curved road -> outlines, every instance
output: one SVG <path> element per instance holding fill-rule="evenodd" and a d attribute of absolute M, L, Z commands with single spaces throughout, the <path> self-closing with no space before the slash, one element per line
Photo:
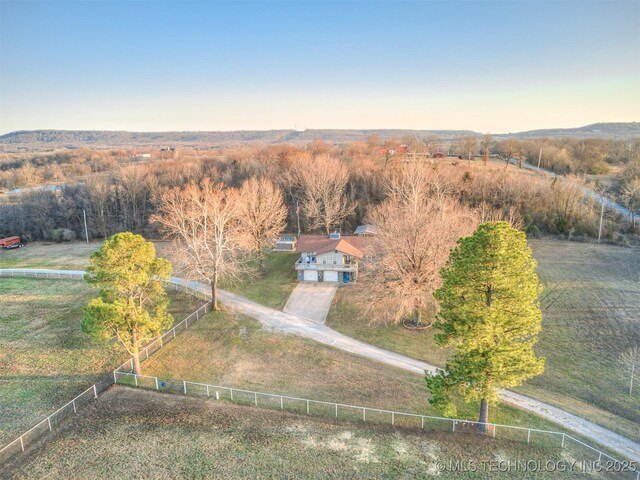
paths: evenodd
<path fill-rule="evenodd" d="M 219 289 L 219 299 L 223 304 L 260 321 L 263 325 L 270 329 L 311 339 L 340 349 L 419 374 L 426 372 L 433 373 L 437 371 L 437 367 L 415 359 L 362 342 L 342 334 L 325 325 L 261 305 L 239 295 Z M 555 407 L 518 393 L 504 390 L 499 394 L 502 401 L 551 421 L 584 437 L 588 438 L 629 459 L 640 462 L 640 444 L 587 420 Z M 46 274 L 70 274 L 80 278 L 85 272 L 81 270 L 17 269 L 0 269 L 0 276 L 25 271 Z M 171 282 L 208 294 L 210 290 L 208 286 L 202 283 L 171 276 Z"/>

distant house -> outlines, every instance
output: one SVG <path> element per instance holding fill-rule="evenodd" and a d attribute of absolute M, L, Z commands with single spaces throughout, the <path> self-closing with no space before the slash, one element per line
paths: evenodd
<path fill-rule="evenodd" d="M 280 235 L 279 240 L 275 244 L 274 251 L 285 252 L 295 252 L 296 248 L 297 238 L 295 234 L 291 233 L 285 233 Z"/>
<path fill-rule="evenodd" d="M 335 282 L 346 284 L 356 281 L 358 273 L 358 260 L 365 257 L 364 251 L 369 244 L 369 239 L 362 236 L 343 236 L 339 233 L 333 233 L 328 236 L 320 235 L 302 235 L 298 238 L 295 252 L 302 254 L 295 265 L 298 280 L 313 282 Z"/>

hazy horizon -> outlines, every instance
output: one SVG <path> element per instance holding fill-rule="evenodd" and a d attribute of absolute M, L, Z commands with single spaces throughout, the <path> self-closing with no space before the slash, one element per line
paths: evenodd
<path fill-rule="evenodd" d="M 299 3 L 277 2 L 205 3 L 36 2 L 1 1 L 0 134 L 20 130 L 111 130 L 140 132 L 337 129 L 473 130 L 480 132 L 505 133 L 548 128 L 574 128 L 594 123 L 639 121 L 640 103 L 640 2 L 342 2 Z"/>

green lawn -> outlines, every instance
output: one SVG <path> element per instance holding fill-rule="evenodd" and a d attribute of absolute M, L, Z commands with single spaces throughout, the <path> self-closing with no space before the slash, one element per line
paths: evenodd
<path fill-rule="evenodd" d="M 6 443 L 64 404 L 128 358 L 126 352 L 116 344 L 101 344 L 93 342 L 89 336 L 80 330 L 84 306 L 98 292 L 83 282 L 70 280 L 46 280 L 27 278 L 0 278 L 0 381 L 0 444 Z M 170 291 L 171 305 L 170 310 L 176 320 L 180 320 L 197 308 L 202 302 L 182 293 Z"/>
<path fill-rule="evenodd" d="M 543 311 L 543 329 L 536 349 L 539 355 L 546 357 L 546 369 L 544 374 L 531 380 L 517 390 L 572 412 L 636 440 L 640 440 L 640 388 L 632 396 L 628 394 L 628 378 L 623 375 L 618 360 L 618 355 L 624 348 L 640 341 L 640 253 L 637 249 L 564 242 L 552 240 L 532 240 L 530 244 L 539 263 L 538 273 L 545 288 L 541 303 Z M 326 323 L 340 332 L 373 344 L 440 366 L 444 365 L 448 352 L 434 344 L 432 331 L 415 332 L 398 325 L 375 325 L 361 314 L 358 307 L 361 289 L 366 289 L 366 282 L 355 287 L 339 289 Z"/>
<path fill-rule="evenodd" d="M 245 276 L 239 283 L 222 285 L 223 288 L 242 295 L 256 302 L 279 310 L 283 308 L 290 294 L 297 284 L 294 265 L 299 255 L 290 253 L 278 252 L 271 252 L 265 257 L 263 272 L 259 272 L 256 265 L 252 265 L 257 273 L 250 276 Z"/>
<path fill-rule="evenodd" d="M 570 462 L 579 459 L 573 451 L 461 434 L 419 431 L 298 415 L 219 402 L 120 387 L 115 387 L 103 394 L 96 404 L 72 418 L 67 427 L 52 434 L 47 441 L 6 467 L 3 477 L 26 479 L 55 478 L 390 478 L 479 479 L 483 478 L 508 479 L 516 477 L 542 479 L 607 478 L 599 474 L 543 472 L 529 475 L 488 470 L 490 464 L 506 466 L 510 462 Z M 479 471 L 455 472 L 456 462 L 477 462 Z M 482 470 L 481 462 L 485 462 L 487 470 Z"/>

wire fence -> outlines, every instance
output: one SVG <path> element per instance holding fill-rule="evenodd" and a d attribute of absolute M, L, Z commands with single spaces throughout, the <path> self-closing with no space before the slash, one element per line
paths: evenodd
<path fill-rule="evenodd" d="M 571 451 L 575 458 L 584 458 L 594 470 L 620 478 L 640 480 L 640 468 L 636 462 L 622 461 L 564 432 L 551 431 L 491 423 L 483 424 L 478 422 L 344 404 L 186 381 L 166 380 L 132 373 L 133 367 L 133 358 L 131 358 L 66 404 L 11 442 L 0 449 L 0 464 L 18 453 L 23 452 L 34 442 L 51 432 L 67 418 L 73 415 L 97 398 L 99 394 L 114 384 L 125 384 L 137 387 L 229 401 L 235 403 L 284 410 L 294 413 L 318 416 L 329 416 L 339 420 L 370 422 L 425 431 L 446 431 L 468 434 L 477 434 L 490 437 L 546 446 L 554 445 Z M 196 287 L 172 279 L 166 282 L 176 290 L 180 290 L 208 301 L 169 330 L 145 346 L 140 352 L 140 361 L 143 362 L 211 310 L 210 296 Z M 83 280 L 85 272 L 72 270 L 57 272 L 15 269 L 0 269 L 0 277 L 29 277 L 51 279 Z"/>
<path fill-rule="evenodd" d="M 612 478 L 627 478 L 633 480 L 640 480 L 640 471 L 636 462 L 622 461 L 564 432 L 553 431 L 491 423 L 483 424 L 479 422 L 434 416 L 317 400 L 272 393 L 187 381 L 161 379 L 157 377 L 134 374 L 130 372 L 119 371 L 114 373 L 115 383 L 142 388 L 185 395 L 232 402 L 238 404 L 287 411 L 293 413 L 314 416 L 329 417 L 339 420 L 390 425 L 395 427 L 428 432 L 449 432 L 463 434 L 481 435 L 485 437 L 521 442 L 533 445 L 566 449 L 574 459 L 583 459 L 583 466 L 591 468 L 604 474 L 610 474 Z"/>
<path fill-rule="evenodd" d="M 116 382 L 117 374 L 133 371 L 133 357 L 108 374 L 66 404 L 36 424 L 17 438 L 0 449 L 0 465 L 15 455 L 26 450 L 28 446 L 50 433 L 66 419 L 97 399 L 98 395 Z M 140 361 L 143 362 L 182 332 L 186 330 L 203 316 L 211 310 L 211 302 L 207 302 L 163 334 L 141 349 L 139 355 Z M 44 272 L 24 270 L 0 270 L 0 276 L 18 276 L 55 279 L 69 279 L 80 280 L 84 278 L 84 272 L 77 271 L 61 272 Z M 206 294 L 197 289 L 178 282 L 167 281 L 173 288 L 194 294 L 199 298 L 209 299 Z"/>

